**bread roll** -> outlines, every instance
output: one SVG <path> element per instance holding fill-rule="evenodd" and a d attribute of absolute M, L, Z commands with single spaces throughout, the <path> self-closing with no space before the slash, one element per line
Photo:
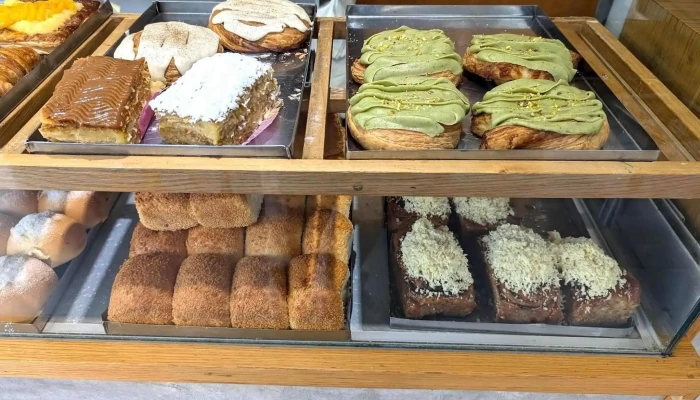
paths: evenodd
<path fill-rule="evenodd" d="M 306 201 L 306 196 L 286 195 L 265 195 L 263 201 L 263 209 L 282 211 L 289 210 L 303 211 L 305 207 Z"/>
<path fill-rule="evenodd" d="M 178 273 L 173 296 L 173 321 L 176 325 L 195 326 L 231 327 L 230 308 L 230 296 L 233 271 L 233 266 L 226 257 L 214 254 L 200 254 L 188 257 L 182 264 Z"/>
<path fill-rule="evenodd" d="M 316 330 L 341 330 L 345 326 L 344 303 L 344 293 L 349 273 L 347 264 L 340 262 L 330 255 L 306 254 L 295 258 L 291 261 L 289 269 L 289 313 L 290 325 L 292 329 Z"/>
<path fill-rule="evenodd" d="M 199 224 L 211 228 L 235 228 L 248 226 L 256 222 L 261 208 L 263 196 L 259 195 L 225 194 L 196 194 L 192 193 L 190 197 L 190 209 L 193 216 Z"/>
<path fill-rule="evenodd" d="M 25 256 L 1 256 L 0 261 L 0 322 L 30 322 L 39 314 L 58 283 L 58 278 L 54 270 L 44 263 L 34 258 Z"/>
<path fill-rule="evenodd" d="M 10 235 L 11 229 L 18 221 L 18 219 L 14 217 L 4 214 L 0 214 L 0 256 L 6 255 L 7 243 Z"/>
<path fill-rule="evenodd" d="M 105 192 L 44 190 L 40 192 L 38 198 L 38 211 L 51 211 L 63 214 L 76 220 L 87 228 L 91 228 L 106 220 L 109 214 L 110 208 L 110 194 Z"/>
<path fill-rule="evenodd" d="M 307 196 L 306 207 L 306 214 L 307 218 L 317 210 L 329 210 L 338 212 L 349 219 L 352 200 L 352 196 L 342 196 L 320 195 L 314 195 L 312 196 Z"/>
<path fill-rule="evenodd" d="M 286 267 L 283 262 L 265 257 L 244 257 L 235 267 L 232 284 L 230 309 L 232 326 L 238 328 L 279 329 L 288 329 L 289 323 L 287 301 L 287 282 Z"/>
<path fill-rule="evenodd" d="M 188 230 L 186 245 L 187 252 L 190 256 L 198 254 L 217 254 L 226 257 L 233 266 L 244 256 L 244 238 L 245 232 L 244 228 L 221 229 L 217 228 L 209 228 L 202 226 L 197 226 Z"/>
<path fill-rule="evenodd" d="M 140 255 L 127 259 L 121 267 L 115 279 L 112 289 L 108 311 L 108 320 L 125 323 L 168 325 L 173 325 L 172 304 L 174 287 L 181 261 L 179 257 L 172 254 L 160 253 Z"/>
<path fill-rule="evenodd" d="M 186 229 L 196 226 L 197 222 L 191 214 L 189 205 L 190 195 L 186 193 L 161 193 L 139 192 L 135 194 L 135 203 L 141 223 L 149 229 L 160 231 L 172 231 Z"/>
<path fill-rule="evenodd" d="M 304 222 L 303 213 L 303 204 L 298 208 L 288 208 L 274 198 L 269 201 L 266 195 L 263 209 L 257 222 L 246 229 L 245 256 L 266 256 L 273 257 L 287 263 L 293 258 L 301 254 L 301 240 Z"/>
<path fill-rule="evenodd" d="M 37 192 L 28 190 L 0 190 L 0 213 L 6 214 L 20 218 L 38 211 Z"/>
<path fill-rule="evenodd" d="M 307 219 L 304 231 L 302 246 L 303 254 L 328 254 L 332 255 L 342 262 L 346 262 L 349 260 L 352 242 L 353 224 L 348 218 L 334 211 L 325 210 L 316 211 Z"/>
<path fill-rule="evenodd" d="M 184 260 L 187 256 L 187 249 L 185 244 L 188 234 L 188 230 L 168 231 L 154 231 L 147 228 L 140 222 L 135 227 L 131 240 L 129 257 L 133 257 L 140 254 L 167 253 L 173 254 Z"/>
<path fill-rule="evenodd" d="M 36 258 L 55 268 L 77 257 L 85 249 L 87 238 L 85 227 L 73 219 L 62 214 L 49 211 L 31 214 L 21 219 L 11 230 L 7 245 L 7 255 L 28 255 Z"/>

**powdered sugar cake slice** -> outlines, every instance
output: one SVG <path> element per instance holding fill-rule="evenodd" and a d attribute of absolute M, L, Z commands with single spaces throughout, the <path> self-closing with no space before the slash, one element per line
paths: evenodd
<path fill-rule="evenodd" d="M 271 111 L 280 107 L 282 102 L 279 98 L 279 88 L 271 67 L 251 57 L 233 53 L 222 53 L 200 60 L 168 89 L 150 103 L 160 121 L 159 126 L 160 135 L 166 143 L 179 144 L 236 145 L 244 143 Z"/>

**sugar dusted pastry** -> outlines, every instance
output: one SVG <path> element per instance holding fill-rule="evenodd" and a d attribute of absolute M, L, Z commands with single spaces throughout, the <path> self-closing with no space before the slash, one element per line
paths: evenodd
<path fill-rule="evenodd" d="M 223 51 L 218 35 L 207 28 L 174 21 L 156 23 L 148 25 L 141 31 L 126 36 L 114 53 L 115 58 L 130 60 L 145 58 L 151 77 L 153 81 L 171 84 L 191 68 L 196 61 Z"/>
<path fill-rule="evenodd" d="M 238 52 L 260 52 L 273 51 L 280 52 L 298 48 L 307 38 L 311 30 L 311 19 L 304 9 L 298 5 L 288 0 L 229 0 L 215 6 L 209 20 L 209 27 L 220 36 L 223 44 L 227 49 Z"/>
<path fill-rule="evenodd" d="M 219 53 L 196 62 L 191 69 L 162 94 L 149 103 L 160 120 L 159 128 L 161 137 L 168 143 L 181 144 L 238 145 L 244 143 L 253 133 L 263 120 L 270 116 L 272 112 L 280 107 L 279 88 L 271 67 L 247 56 L 231 53 Z"/>

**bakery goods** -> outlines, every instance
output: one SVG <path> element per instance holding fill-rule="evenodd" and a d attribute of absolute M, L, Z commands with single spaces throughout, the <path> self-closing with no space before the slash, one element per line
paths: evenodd
<path fill-rule="evenodd" d="M 618 327 L 628 325 L 632 315 L 639 305 L 641 298 L 641 287 L 639 281 L 628 272 L 622 270 L 614 259 L 606 254 L 592 239 L 583 237 L 561 239 L 556 231 L 553 235 L 554 242 L 551 247 L 554 254 L 556 264 L 560 271 L 564 284 L 564 289 L 567 319 L 572 325 Z"/>
<path fill-rule="evenodd" d="M 454 42 L 439 29 L 425 30 L 418 30 L 403 26 L 399 28 L 378 33 L 365 40 L 361 52 L 361 57 L 354 62 L 351 67 L 351 74 L 354 81 L 361 84 L 374 82 L 390 78 L 412 76 L 426 76 L 436 78 L 445 78 L 457 86 L 461 80 L 462 72 L 461 57 L 456 53 Z"/>
<path fill-rule="evenodd" d="M 172 305 L 173 299 L 173 292 L 182 259 L 172 254 L 159 253 L 157 254 L 144 254 L 131 257 L 124 262 L 116 276 L 113 284 L 107 314 L 108 320 L 122 323 L 172 325 L 173 321 Z"/>
<path fill-rule="evenodd" d="M 367 150 L 411 150 L 434 149 L 452 149 L 457 146 L 462 132 L 461 124 L 469 108 L 469 100 L 445 78 L 408 77 L 410 78 L 393 78 L 362 85 L 357 93 L 349 99 L 350 107 L 346 116 L 351 135 Z"/>
<path fill-rule="evenodd" d="M 333 256 L 325 254 L 307 254 L 296 257 L 290 262 L 288 282 L 289 286 L 289 296 L 288 300 L 290 325 L 292 329 L 317 330 L 342 330 L 345 326 L 344 299 L 349 272 L 347 264 L 336 260 Z"/>
<path fill-rule="evenodd" d="M 562 298 L 559 282 L 559 274 L 555 265 L 554 257 L 546 241 L 530 229 L 510 224 L 503 224 L 481 239 L 481 243 L 495 311 L 496 322 L 521 323 L 537 323 L 558 324 L 563 321 Z"/>
<path fill-rule="evenodd" d="M 7 255 L 25 255 L 34 257 L 55 268 L 75 258 L 84 250 L 87 241 L 86 228 L 73 219 L 62 214 L 49 211 L 24 216 L 12 229 L 7 244 Z"/>
<path fill-rule="evenodd" d="M 38 196 L 38 212 L 51 211 L 63 214 L 76 220 L 87 228 L 91 228 L 106 220 L 109 214 L 110 208 L 110 194 L 105 192 L 45 190 L 40 192 Z"/>
<path fill-rule="evenodd" d="M 175 325 L 196 326 L 227 327 L 231 326 L 231 320 L 229 308 L 233 266 L 224 256 L 212 254 L 200 254 L 188 257 L 182 264 L 178 273 L 173 294 L 172 307 L 173 321 Z"/>
<path fill-rule="evenodd" d="M 353 225 L 351 221 L 341 214 L 333 211 L 325 210 L 319 210 L 310 215 L 307 219 L 304 229 L 302 244 L 302 250 L 303 254 L 329 254 L 335 257 L 339 262 L 348 262 L 350 257 L 352 243 Z"/>
<path fill-rule="evenodd" d="M 234 328 L 277 329 L 289 329 L 289 324 L 287 301 L 287 276 L 285 264 L 281 261 L 265 257 L 244 257 L 236 266 L 233 277 L 230 301 L 231 323 Z"/>
<path fill-rule="evenodd" d="M 90 0 L 45 0 L 33 1 L 5 0 L 4 4 L 0 6 L 0 46 L 13 45 L 29 46 L 41 53 L 48 53 L 66 40 L 80 25 L 97 11 L 100 5 L 100 1 Z"/>
<path fill-rule="evenodd" d="M 142 254 L 168 253 L 184 259 L 187 257 L 188 253 L 186 246 L 186 242 L 188 235 L 188 230 L 166 231 L 156 231 L 148 229 L 140 222 L 138 222 L 132 234 L 130 245 L 129 257 L 133 257 Z"/>
<path fill-rule="evenodd" d="M 284 199 L 279 199 L 275 196 L 265 196 L 263 208 L 257 221 L 246 228 L 245 251 L 245 256 L 266 256 L 280 260 L 287 264 L 293 258 L 301 254 L 301 242 L 304 225 L 304 209 L 302 204 L 296 204 L 302 207 L 290 208 L 283 205 Z"/>
<path fill-rule="evenodd" d="M 265 52 L 270 51 L 281 52 L 298 48 L 305 42 L 311 31 L 312 22 L 309 16 L 303 8 L 289 0 L 228 0 L 215 6 L 209 20 L 209 28 L 219 35 L 222 43 L 227 49 L 237 52 Z"/>
<path fill-rule="evenodd" d="M 7 242 L 8 242 L 10 235 L 11 229 L 18 221 L 18 219 L 12 216 L 0 213 L 0 256 L 6 255 Z"/>
<path fill-rule="evenodd" d="M 196 61 L 191 69 L 162 94 L 149 103 L 159 119 L 159 133 L 165 142 L 173 144 L 238 145 L 243 144 L 254 132 L 263 121 L 279 109 L 282 103 L 279 97 L 279 89 L 271 67 L 251 57 L 232 53 L 222 53 Z"/>
<path fill-rule="evenodd" d="M 412 226 L 420 217 L 428 218 L 435 225 L 447 225 L 451 211 L 450 203 L 448 197 L 405 197 L 387 197 L 387 226 L 392 233 L 401 230 L 406 230 Z"/>
<path fill-rule="evenodd" d="M 601 102 L 597 100 L 594 92 L 584 91 L 568 85 L 562 80 L 555 82 L 543 80 L 521 79 L 503 84 L 486 93 L 482 101 L 474 104 L 472 111 L 471 131 L 482 138 L 480 149 L 562 149 L 577 150 L 602 148 L 609 136 L 609 125 Z"/>
<path fill-rule="evenodd" d="M 209 228 L 200 225 L 192 228 L 187 231 L 186 247 L 187 252 L 190 256 L 200 254 L 214 254 L 226 257 L 233 266 L 244 256 L 244 244 L 245 228 L 232 228 L 228 229 L 222 228 Z"/>
<path fill-rule="evenodd" d="M 347 218 L 350 218 L 350 212 L 352 201 L 352 196 L 340 195 L 308 195 L 306 202 L 306 213 L 307 217 L 317 210 L 329 210 L 338 212 Z"/>
<path fill-rule="evenodd" d="M 496 228 L 507 221 L 515 214 L 509 198 L 458 197 L 455 197 L 451 198 L 455 212 L 458 217 L 461 233 L 476 236 L 483 235 Z"/>
<path fill-rule="evenodd" d="M 197 221 L 190 213 L 190 195 L 187 193 L 161 193 L 137 192 L 135 195 L 135 203 L 139 218 L 142 224 L 149 229 L 154 230 L 174 231 L 179 230 L 188 229 L 197 225 Z"/>
<path fill-rule="evenodd" d="M 38 64 L 41 59 L 38 53 L 30 47 L 18 46 L 0 47 L 0 97 L 5 95 L 22 78 Z"/>
<path fill-rule="evenodd" d="M 240 194 L 210 194 L 192 193 L 190 196 L 190 213 L 200 225 L 212 228 L 238 228 L 248 226 L 256 222 L 258 218 L 262 204 L 263 196 L 255 194 L 246 195 Z"/>
<path fill-rule="evenodd" d="M 140 142 L 139 121 L 141 113 L 150 96 L 150 77 L 144 59 L 130 61 L 98 56 L 92 56 L 76 60 L 69 69 L 65 71 L 52 96 L 41 110 L 41 124 L 39 131 L 46 140 L 57 142 L 100 143 L 110 143 L 123 144 Z"/>
<path fill-rule="evenodd" d="M 223 51 L 219 38 L 214 32 L 207 28 L 174 21 L 149 24 L 141 31 L 127 35 L 114 52 L 114 57 L 127 60 L 145 59 L 150 73 L 152 82 L 161 82 L 170 85 L 190 69 L 196 61 Z"/>
<path fill-rule="evenodd" d="M 0 322 L 30 322 L 39 314 L 58 283 L 58 277 L 51 267 L 34 258 L 25 256 L 1 256 L 0 261 Z"/>
<path fill-rule="evenodd" d="M 392 272 L 405 318 L 421 318 L 431 315 L 442 315 L 456 317 L 462 317 L 470 314 L 476 306 L 473 280 L 467 258 L 456 239 L 446 226 L 435 226 L 427 218 L 420 218 L 408 229 L 397 232 L 392 236 L 391 255 Z"/>
<path fill-rule="evenodd" d="M 306 204 L 306 200 L 307 196 L 299 195 L 265 195 L 263 199 L 263 207 L 268 210 L 294 212 L 302 212 L 303 214 Z"/>
<path fill-rule="evenodd" d="M 30 214 L 36 213 L 38 210 L 37 192 L 29 190 L 0 190 L 0 212 L 9 215 L 20 218 Z"/>
<path fill-rule="evenodd" d="M 463 58 L 463 63 L 465 70 L 500 84 L 508 81 L 525 78 L 527 79 L 562 80 L 569 82 L 573 79 L 580 57 L 577 53 L 571 51 L 559 40 L 505 33 L 489 35 L 475 35 Z"/>

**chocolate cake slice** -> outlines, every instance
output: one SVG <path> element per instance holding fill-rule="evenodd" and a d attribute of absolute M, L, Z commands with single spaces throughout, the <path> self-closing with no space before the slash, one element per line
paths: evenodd
<path fill-rule="evenodd" d="M 427 218 L 436 225 L 447 225 L 451 211 L 451 206 L 447 197 L 387 197 L 387 224 L 390 232 L 396 232 L 400 230 L 407 230 L 421 217 Z"/>

